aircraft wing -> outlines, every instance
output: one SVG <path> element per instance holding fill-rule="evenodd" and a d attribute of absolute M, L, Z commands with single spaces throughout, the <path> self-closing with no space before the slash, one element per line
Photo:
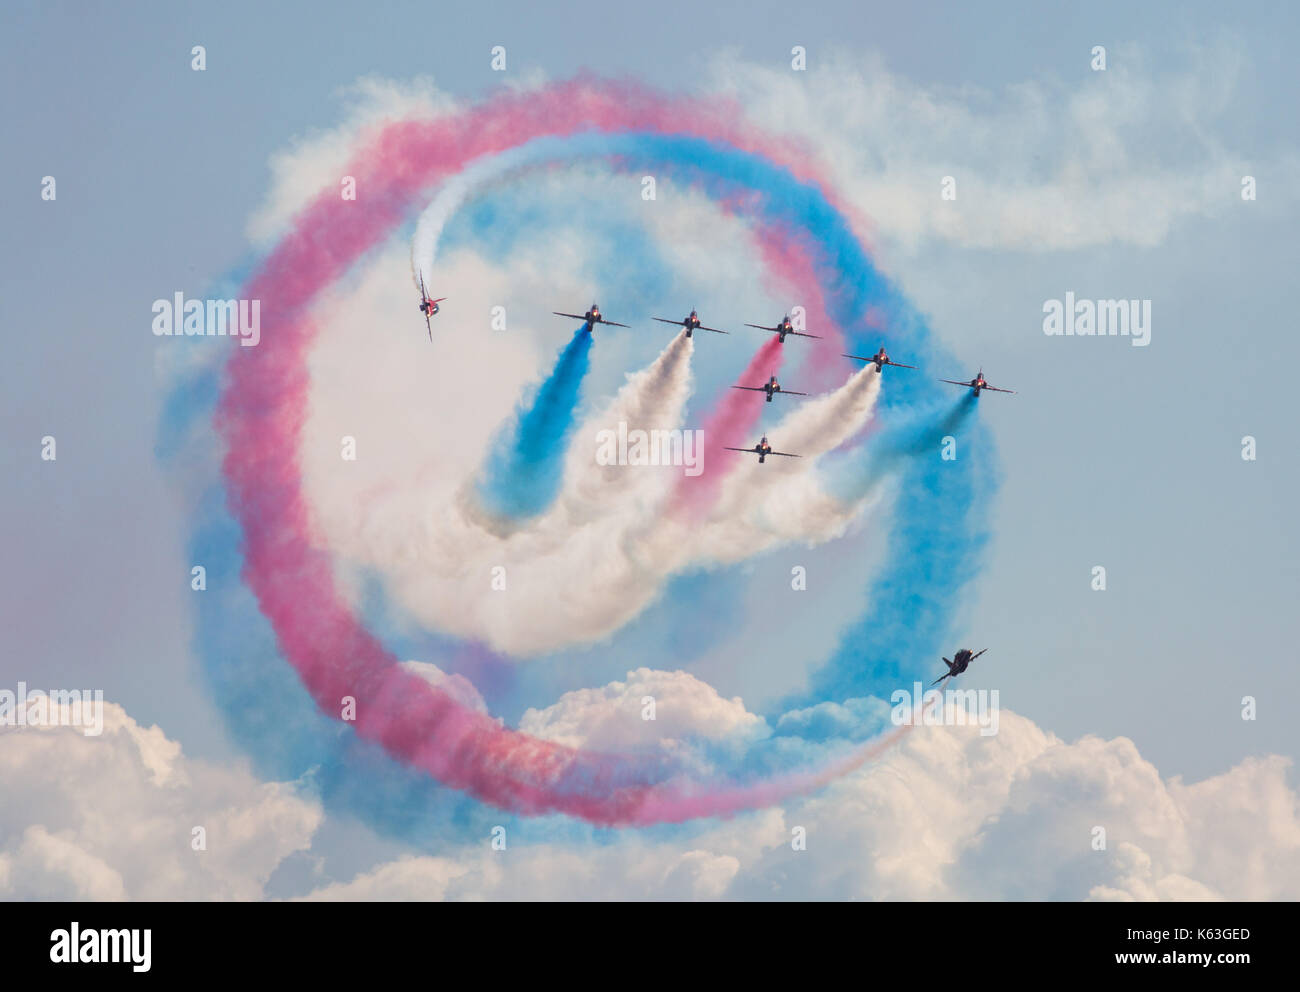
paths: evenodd
<path fill-rule="evenodd" d="M 438 298 L 427 301 L 434 304 L 442 302 L 449 298 Z"/>
<path fill-rule="evenodd" d="M 770 456 L 797 457 L 802 457 L 801 455 L 776 451 L 768 451 L 766 454 Z"/>
<path fill-rule="evenodd" d="M 822 336 L 812 334 L 803 332 L 794 331 L 790 331 L 786 333 L 792 335 L 805 337 L 818 339 L 822 339 Z"/>
<path fill-rule="evenodd" d="M 987 390 L 1006 393 L 1014 393 L 1015 391 L 990 386 L 986 385 L 987 386 L 982 387 Z"/>
<path fill-rule="evenodd" d="M 757 391 L 762 392 L 766 391 L 765 387 L 749 387 L 734 385 L 731 388 L 753 391 Z"/>
<path fill-rule="evenodd" d="M 713 332 L 718 333 L 728 334 L 730 332 L 727 331 L 701 325 L 697 330 L 705 330 Z"/>
<path fill-rule="evenodd" d="M 681 320 L 672 320 L 664 318 L 660 318 L 654 317 L 653 320 L 679 326 L 685 326 Z"/>
<path fill-rule="evenodd" d="M 628 328 L 631 326 L 624 324 L 608 320 L 601 318 L 599 322 L 607 325 Z"/>
<path fill-rule="evenodd" d="M 918 368 L 917 367 L 895 362 L 891 360 L 886 360 L 885 364 L 897 367 L 912 369 Z"/>
<path fill-rule="evenodd" d="M 970 382 L 965 381 L 947 380 L 942 379 L 938 381 L 966 387 L 969 388 L 973 388 Z"/>
<path fill-rule="evenodd" d="M 866 362 L 875 363 L 875 357 L 865 357 L 842 353 L 842 357 L 846 357 L 857 360 Z"/>
<path fill-rule="evenodd" d="M 808 396 L 808 393 L 789 390 L 784 388 L 775 391 L 775 392 L 784 394 L 800 396 Z"/>
<path fill-rule="evenodd" d="M 775 332 L 779 331 L 779 327 L 770 327 L 762 325 L 746 324 L 743 326 Z"/>
<path fill-rule="evenodd" d="M 729 450 L 747 453 L 756 453 L 755 449 L 751 448 L 742 448 L 730 447 L 724 446 L 724 450 Z"/>
<path fill-rule="evenodd" d="M 557 315 L 585 321 L 587 319 L 585 315 L 573 314 L 569 313 L 553 312 L 553 314 Z"/>
<path fill-rule="evenodd" d="M 989 649 L 985 648 L 980 650 L 979 652 L 971 656 L 970 661 L 972 662 L 979 657 Z"/>

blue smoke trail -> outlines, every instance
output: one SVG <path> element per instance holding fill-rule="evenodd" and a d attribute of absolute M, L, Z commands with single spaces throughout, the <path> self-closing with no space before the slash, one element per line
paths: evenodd
<path fill-rule="evenodd" d="M 511 431 L 499 439 L 484 469 L 478 492 L 485 507 L 491 512 L 516 519 L 528 518 L 544 510 L 555 497 L 562 479 L 564 455 L 583 381 L 589 369 L 593 335 L 581 326 L 561 353 L 551 374 L 539 387 L 531 400 L 521 405 Z"/>
<path fill-rule="evenodd" d="M 832 493 L 847 501 L 859 500 L 884 479 L 897 471 L 897 494 L 889 528 L 876 530 L 889 542 L 888 564 L 868 591 L 870 608 L 846 633 L 835 656 L 814 677 L 806 693 L 783 705 L 797 705 L 800 700 L 824 698 L 830 691 L 844 698 L 886 693 L 889 688 L 913 680 L 948 631 L 956 593 L 974 576 L 987 538 L 984 507 L 996 484 L 996 469 L 992 466 L 971 467 L 970 451 L 989 446 L 982 424 L 966 429 L 979 401 L 970 393 L 956 402 L 925 405 L 904 411 L 862 450 L 844 455 L 827 468 Z M 948 462 L 940 457 L 944 437 L 956 439 L 958 458 Z"/>

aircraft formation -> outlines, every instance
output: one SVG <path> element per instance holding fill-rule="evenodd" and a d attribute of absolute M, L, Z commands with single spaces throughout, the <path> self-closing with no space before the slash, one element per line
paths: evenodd
<path fill-rule="evenodd" d="M 953 659 L 943 658 L 948 670 L 930 685 L 938 685 L 965 672 L 971 663 L 983 654 L 987 648 L 974 652 L 967 647 L 956 651 Z M 595 301 L 583 314 L 552 311 L 555 315 L 583 321 L 585 331 L 591 334 L 597 324 L 627 328 L 631 326 L 604 318 Z M 799 454 L 774 450 L 764 434 L 758 443 L 750 447 L 725 446 L 724 450 L 757 455 L 759 464 L 764 464 L 768 456 L 800 458 Z M 678 320 L 656 317 L 652 320 L 684 328 L 687 337 L 692 337 L 695 331 L 702 330 L 728 335 L 728 331 L 704 325 L 696 310 L 692 309 L 688 315 Z M 787 314 L 774 326 L 745 323 L 748 327 L 777 334 L 781 344 L 790 335 L 821 340 L 821 336 L 794 329 L 791 317 Z M 766 402 L 771 402 L 776 394 L 807 397 L 807 393 L 789 390 L 780 385 L 776 375 L 772 374 L 767 382 L 757 386 L 738 384 L 731 388 L 764 393 Z M 1015 391 L 989 385 L 981 368 L 970 381 L 942 379 L 938 381 L 971 389 L 976 398 L 984 391 L 1011 393 Z M 874 355 L 868 357 L 846 354 L 842 357 L 874 364 L 879 374 L 886 365 L 898 368 L 913 369 L 917 367 L 892 361 L 883 344 Z M 421 299 L 419 310 L 424 315 L 431 339 L 431 318 L 440 311 L 439 304 L 448 298 L 429 298 L 421 276 L 420 285 Z"/>
<path fill-rule="evenodd" d="M 555 315 L 583 321 L 586 333 L 592 333 L 597 324 L 627 328 L 631 326 L 604 318 L 597 304 L 593 301 L 590 307 L 582 314 L 554 311 Z M 747 323 L 743 326 L 778 334 L 778 341 L 783 343 L 788 335 L 821 340 L 821 336 L 795 329 L 788 313 L 774 326 Z M 680 319 L 652 317 L 656 321 L 684 328 L 687 337 L 691 337 L 697 329 L 728 335 L 728 331 L 704 325 L 696 310 L 692 309 L 688 315 Z M 731 388 L 765 393 L 765 401 L 770 403 L 775 395 L 807 396 L 807 393 L 784 389 L 773 373 L 767 383 L 758 386 L 736 385 Z M 882 372 L 885 365 L 912 370 L 917 367 L 893 361 L 882 344 L 875 355 L 868 357 L 846 354 L 842 357 L 875 364 L 877 372 Z M 982 391 L 1013 393 L 1014 391 L 992 386 L 985 380 L 981 369 L 973 379 L 967 381 L 943 379 L 939 381 L 970 388 L 977 398 Z M 431 317 L 440 311 L 438 304 L 448 298 L 431 299 L 428 295 L 421 276 L 420 284 L 421 300 L 419 308 L 425 318 L 431 339 Z M 724 450 L 758 453 L 760 465 L 764 463 L 767 455 L 800 456 L 772 450 L 765 436 L 757 445 L 747 448 L 728 447 Z"/>

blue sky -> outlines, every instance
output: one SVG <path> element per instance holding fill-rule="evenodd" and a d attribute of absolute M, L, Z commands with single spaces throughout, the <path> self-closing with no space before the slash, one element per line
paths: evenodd
<path fill-rule="evenodd" d="M 1291 506 L 1300 478 L 1290 436 L 1293 370 L 1300 367 L 1288 286 L 1294 279 L 1297 219 L 1296 10 L 1290 5 L 1088 5 L 1088 9 L 755 4 L 709 7 L 671 3 L 615 16 L 608 4 L 571 3 L 564 17 L 531 5 L 488 4 L 441 10 L 418 4 L 295 6 L 233 3 L 201 11 L 151 3 L 116 9 L 63 4 L 8 4 L 0 44 L 6 142 L 0 319 L 6 329 L 3 462 L 5 585 L 0 611 L 8 638 L 0 684 L 98 685 L 142 725 L 157 724 L 191 756 L 230 762 L 240 757 L 198 674 L 186 550 L 191 512 L 154 455 L 164 391 L 149 330 L 150 302 L 179 290 L 195 296 L 250 257 L 247 223 L 268 196 L 271 157 L 295 138 L 338 124 L 350 84 L 369 74 L 401 81 L 424 75 L 456 99 L 487 96 L 502 84 L 488 66 L 491 45 L 507 45 L 511 81 L 586 69 L 688 91 L 718 57 L 781 71 L 794 44 L 809 48 L 810 75 L 878 70 L 979 113 L 1006 103 L 1028 82 L 1065 94 L 1089 81 L 1088 50 L 1106 44 L 1113 68 L 1141 73 L 1157 100 L 1199 78 L 1213 98 L 1191 127 L 1153 114 L 1140 151 L 1113 162 L 1117 174 L 1157 162 L 1175 176 L 1218 153 L 1256 166 L 1260 199 L 1243 204 L 1234 185 L 1222 187 L 1223 207 L 1188 209 L 1149 242 L 1122 237 L 1051 248 L 926 235 L 884 225 L 885 266 L 968 378 L 981 364 L 992 382 L 1020 392 L 981 399 L 980 416 L 997 445 L 1000 479 L 985 567 L 964 598 L 957 624 L 991 652 L 968 684 L 1000 688 L 1003 705 L 1064 738 L 1126 736 L 1165 775 L 1197 780 L 1224 772 L 1249 755 L 1297 754 L 1287 703 L 1300 689 L 1290 615 L 1300 590 L 1300 529 Z M 1041 304 L 1066 294 L 1153 300 L 1152 345 L 1044 336 Z M 1028 175 L 1053 170 L 1048 143 L 1028 163 L 1014 146 L 996 151 Z M 35 456 L 42 434 L 59 437 L 57 476 Z M 188 70 L 193 44 L 207 46 L 207 72 Z M 1242 695 L 1260 699 L 1260 719 L 1240 720 Z M 1241 461 L 1240 438 L 1258 437 L 1259 460 Z M 57 177 L 58 201 L 40 201 L 43 175 Z M 1107 567 L 1108 591 L 1090 590 L 1090 569 Z M 964 161 L 933 161 L 934 173 L 963 175 Z M 870 147 L 880 135 L 847 133 L 837 139 Z"/>

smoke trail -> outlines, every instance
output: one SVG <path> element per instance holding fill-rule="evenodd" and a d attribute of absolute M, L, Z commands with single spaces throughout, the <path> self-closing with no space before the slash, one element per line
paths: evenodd
<path fill-rule="evenodd" d="M 859 320 L 865 303 L 877 301 L 882 291 L 873 268 L 823 192 L 802 179 L 798 161 L 774 168 L 750 154 L 760 145 L 726 111 L 705 113 L 698 107 L 579 83 L 505 98 L 448 122 L 402 122 L 385 129 L 358 159 L 355 173 L 374 190 L 371 211 L 340 211 L 332 194 L 323 194 L 298 220 L 296 229 L 252 279 L 245 294 L 267 299 L 275 334 L 266 336 L 255 362 L 246 354 L 234 354 L 216 420 L 226 443 L 225 471 L 231 509 L 242 526 L 246 549 L 244 575 L 284 650 L 323 713 L 335 714 L 342 694 L 359 702 L 357 736 L 379 742 L 389 753 L 482 800 L 525 812 L 563 811 L 602 823 L 645 822 L 675 807 L 656 805 L 655 775 L 615 758 L 574 752 L 507 730 L 402 670 L 357 621 L 335 587 L 329 558 L 313 546 L 294 453 L 308 385 L 302 359 L 315 331 L 302 316 L 302 307 L 398 221 L 418 190 L 454 169 L 541 129 L 661 130 L 697 136 L 646 139 L 658 154 L 705 178 L 711 169 L 722 178 L 703 187 L 721 193 L 745 186 L 763 189 L 759 207 L 768 222 L 802 227 L 815 239 L 817 277 L 830 294 L 830 315 L 847 327 Z M 726 788 L 693 798 L 685 817 L 775 801 L 792 785 L 786 780 L 737 800 L 737 790 Z M 943 552 L 964 561 L 972 546 L 961 531 L 953 531 Z M 944 605 L 961 578 L 937 588 L 936 602 Z M 943 504 L 945 485 L 935 485 L 924 495 Z"/>
<path fill-rule="evenodd" d="M 452 217 L 479 188 L 533 166 L 557 162 L 582 154 L 599 155 L 598 135 L 579 135 L 568 139 L 541 137 L 491 156 L 473 161 L 462 171 L 448 179 L 418 220 L 411 245 L 411 264 L 413 278 L 418 288 L 421 279 L 432 294 L 438 249 L 443 231 Z"/>
<path fill-rule="evenodd" d="M 551 374 L 539 387 L 529 403 L 521 405 L 512 430 L 499 440 L 483 471 L 484 476 L 478 488 L 480 498 L 489 512 L 517 519 L 529 517 L 541 512 L 553 499 L 561 481 L 561 459 L 571 430 L 582 383 L 589 369 L 593 335 L 581 326 L 561 353 Z"/>
<path fill-rule="evenodd" d="M 956 431 L 974 413 L 978 400 L 969 392 L 955 403 L 932 403 L 891 417 L 886 427 L 872 437 L 872 443 L 863 450 L 845 455 L 827 473 L 827 490 L 845 502 L 854 502 L 862 498 L 906 459 L 920 456 L 939 457 L 942 440 Z"/>
<path fill-rule="evenodd" d="M 742 560 L 779 543 L 797 539 L 810 544 L 836 536 L 860 510 L 860 504 L 838 500 L 824 490 L 817 468 L 820 456 L 836 448 L 867 425 L 879 396 L 881 378 L 872 364 L 854 373 L 844 385 L 831 394 L 810 399 L 785 416 L 769 433 L 774 448 L 802 455 L 801 462 L 773 459 L 761 466 L 751 454 L 726 452 L 734 462 L 705 526 L 694 526 L 690 546 L 694 559 L 725 563 Z"/>
<path fill-rule="evenodd" d="M 694 337 L 688 338 L 682 330 L 649 367 L 633 374 L 608 406 L 588 420 L 580 432 L 581 442 L 573 446 L 568 459 L 563 501 L 567 521 L 588 521 L 598 516 L 622 511 L 625 506 L 645 512 L 655 512 L 672 473 L 665 465 L 666 471 L 627 471 L 628 466 L 599 464 L 594 447 L 589 448 L 602 431 L 618 431 L 621 426 L 629 430 L 672 430 L 680 425 L 690 390 L 690 362 L 694 352 Z"/>
<path fill-rule="evenodd" d="M 658 592 L 658 579 L 638 550 L 641 532 L 653 526 L 680 467 L 606 464 L 599 458 L 601 431 L 671 430 L 679 424 L 690 392 L 693 340 L 680 332 L 651 364 L 634 374 L 604 406 L 578 423 L 567 452 L 554 457 L 555 470 L 564 469 L 557 494 L 544 511 L 512 527 L 483 512 L 469 479 L 458 487 L 454 479 L 434 505 L 419 487 L 395 486 L 363 504 L 344 530 L 330 533 L 330 546 L 385 580 L 386 597 L 423 626 L 451 636 L 485 641 L 489 647 L 519 659 L 605 637 L 638 613 Z M 509 595 L 483 595 L 484 577 L 507 564 Z"/>
<path fill-rule="evenodd" d="M 986 538 L 985 507 L 999 477 L 990 456 L 986 428 L 971 419 L 979 402 L 969 393 L 951 406 L 929 403 L 901 412 L 904 419 L 897 429 L 886 431 L 878 452 L 875 443 L 857 454 L 859 465 L 838 466 L 833 487 L 849 500 L 864 498 L 889 473 L 893 473 L 895 498 L 888 533 L 890 563 L 871 586 L 869 611 L 847 630 L 835 655 L 813 678 L 807 690 L 777 704 L 794 707 L 830 689 L 851 696 L 913 678 L 919 661 L 935 652 L 951 621 L 948 599 L 941 591 L 960 588 L 974 575 Z M 939 454 L 943 437 L 955 435 L 960 452 L 956 461 L 944 461 Z M 900 561 L 901 554 L 917 556 Z"/>
<path fill-rule="evenodd" d="M 434 264 L 438 242 L 447 223 L 478 185 L 508 172 L 517 156 L 517 152 L 512 151 L 474 163 L 448 180 L 418 220 L 411 246 L 411 260 L 412 276 L 417 288 L 422 284 L 432 296 L 434 290 Z"/>

